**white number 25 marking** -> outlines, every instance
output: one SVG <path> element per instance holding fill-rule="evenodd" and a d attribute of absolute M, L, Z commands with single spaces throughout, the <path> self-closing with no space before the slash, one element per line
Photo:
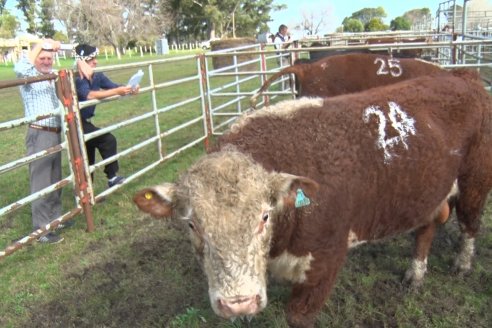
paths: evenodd
<path fill-rule="evenodd" d="M 409 149 L 406 141 L 409 135 L 415 135 L 416 132 L 415 127 L 415 120 L 407 115 L 404 111 L 402 111 L 399 105 L 394 102 L 388 102 L 389 110 L 388 116 L 392 127 L 396 130 L 398 135 L 390 138 L 386 138 L 386 131 L 387 119 L 385 114 L 379 106 L 370 106 L 364 110 L 363 119 L 365 123 L 369 123 L 371 115 L 373 115 L 377 117 L 379 121 L 377 147 L 384 150 L 384 161 L 386 165 L 392 159 L 391 149 L 400 143 L 402 143 L 405 149 Z"/>
<path fill-rule="evenodd" d="M 401 75 L 403 71 L 400 64 L 399 60 L 394 58 L 388 58 L 386 63 L 385 59 L 381 58 L 376 58 L 374 64 L 380 63 L 380 66 L 377 72 L 377 75 L 386 75 L 391 74 L 391 76 L 396 77 L 397 77 Z"/>

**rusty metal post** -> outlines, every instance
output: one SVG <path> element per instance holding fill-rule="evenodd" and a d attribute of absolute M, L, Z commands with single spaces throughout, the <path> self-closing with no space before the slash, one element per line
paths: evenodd
<path fill-rule="evenodd" d="M 457 49 L 457 45 L 456 44 L 452 46 L 452 58 L 451 62 L 454 66 L 457 63 L 458 53 Z M 451 44 L 453 41 L 457 41 L 458 35 L 458 33 L 453 32 L 452 37 L 452 39 Z"/>
<path fill-rule="evenodd" d="M 295 99 L 296 93 L 297 91 L 295 87 L 295 75 L 293 74 L 289 74 L 289 84 L 290 86 L 293 99 Z M 300 52 L 294 51 L 296 52 L 291 53 L 291 65 L 295 65 L 294 64 L 300 57 Z M 293 41 L 293 47 L 296 49 L 302 48 L 298 40 L 294 40 L 296 41 Z"/>
<path fill-rule="evenodd" d="M 55 80 L 57 77 L 57 75 L 53 73 L 49 73 L 51 74 L 44 74 L 40 76 L 31 77 L 27 77 L 10 80 L 0 81 L 0 89 L 17 86 L 25 85 L 37 82 Z"/>
<path fill-rule="evenodd" d="M 291 54 L 291 65 L 293 65 L 298 58 L 299 60 L 299 52 L 294 52 L 292 53 Z M 299 40 L 294 40 L 293 43 L 293 48 L 297 49 L 301 47 L 299 43 Z"/>
<path fill-rule="evenodd" d="M 263 52 L 265 49 L 265 44 L 261 44 L 261 47 L 262 53 L 260 54 L 261 58 L 261 63 L 260 61 L 261 67 L 261 72 L 264 73 L 267 71 L 266 57 L 264 52 Z M 267 95 L 263 95 L 263 98 L 264 106 L 268 106 L 269 104 L 269 98 Z M 263 85 L 268 76 L 263 74 L 260 76 L 261 84 L 260 89 Z"/>
<path fill-rule="evenodd" d="M 79 140 L 76 125 L 76 115 L 73 110 L 75 94 L 74 96 L 73 71 L 61 70 L 56 84 L 58 96 L 65 108 L 65 120 L 68 127 L 66 136 L 72 169 L 74 176 L 74 183 L 75 191 L 78 197 L 80 205 L 86 218 L 87 226 L 87 232 L 94 232 L 94 223 L 92 211 L 91 196 L 87 181 L 88 177 L 84 169 L 84 165 L 80 147 L 83 146 L 83 141 Z"/>
<path fill-rule="evenodd" d="M 210 148 L 210 140 L 212 136 L 212 131 L 211 118 L 209 102 L 208 100 L 209 92 L 207 80 L 206 59 L 205 54 L 200 54 L 199 57 L 200 66 L 201 86 L 204 99 L 203 104 L 203 110 L 205 111 L 206 129 L 206 137 L 204 143 L 207 152 Z"/>

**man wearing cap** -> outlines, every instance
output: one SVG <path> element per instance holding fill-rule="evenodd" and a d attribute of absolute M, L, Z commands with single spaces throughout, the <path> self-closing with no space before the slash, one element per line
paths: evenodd
<path fill-rule="evenodd" d="M 79 101 L 83 101 L 95 99 L 100 99 L 117 95 L 121 96 L 138 93 L 138 87 L 134 89 L 129 86 L 122 86 L 113 82 L 101 72 L 94 72 L 94 69 L 97 65 L 97 60 L 98 48 L 85 44 L 80 44 L 75 47 L 77 66 L 80 76 L 76 78 L 76 88 Z M 113 134 L 109 133 L 105 133 L 86 142 L 86 146 L 89 165 L 95 164 L 95 151 L 97 147 L 103 159 L 116 155 L 117 151 L 117 141 Z M 82 128 L 85 134 L 100 130 L 90 120 L 95 114 L 95 105 L 81 109 Z M 119 168 L 118 161 L 113 161 L 105 166 L 104 171 L 108 179 L 108 186 L 111 187 L 124 182 L 124 178 L 117 175 Z"/>
<path fill-rule="evenodd" d="M 30 118 L 52 114 L 46 118 L 32 122 L 28 128 L 26 138 L 26 147 L 28 156 L 61 144 L 61 121 L 60 117 L 61 105 L 57 96 L 54 81 L 50 80 L 35 83 L 25 84 L 20 87 L 21 96 L 24 104 L 25 116 Z M 53 63 L 54 55 L 60 47 L 59 42 L 48 39 L 37 44 L 22 58 L 15 64 L 14 70 L 18 78 L 33 77 L 53 73 Z M 47 156 L 29 163 L 30 183 L 31 194 L 37 192 L 61 180 L 61 152 L 55 152 Z M 61 194 L 61 188 L 31 202 L 31 206 L 33 227 L 35 230 L 43 227 L 62 215 Z M 44 243 L 59 243 L 64 239 L 51 231 L 37 240 Z"/>

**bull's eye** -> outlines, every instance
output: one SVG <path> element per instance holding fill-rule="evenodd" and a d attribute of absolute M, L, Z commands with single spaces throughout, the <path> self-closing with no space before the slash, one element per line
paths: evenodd
<path fill-rule="evenodd" d="M 188 225 L 190 228 L 190 229 L 194 230 L 195 228 L 194 224 L 191 222 L 189 222 Z"/>
<path fill-rule="evenodd" d="M 261 234 L 264 230 L 264 229 L 267 224 L 269 217 L 269 212 L 264 212 L 263 211 L 261 220 L 255 231 L 256 233 Z"/>
<path fill-rule="evenodd" d="M 267 222 L 269 218 L 269 214 L 270 213 L 267 212 L 263 213 L 262 218 L 263 222 Z"/>

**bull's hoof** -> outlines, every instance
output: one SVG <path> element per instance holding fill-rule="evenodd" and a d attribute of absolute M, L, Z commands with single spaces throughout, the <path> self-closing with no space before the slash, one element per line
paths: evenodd
<path fill-rule="evenodd" d="M 462 278 L 471 273 L 471 265 L 463 265 L 457 261 L 452 267 L 451 269 L 451 273 L 457 276 Z"/>
<path fill-rule="evenodd" d="M 475 243 L 475 238 L 468 238 L 464 237 L 462 241 L 461 250 L 456 259 L 452 268 L 452 272 L 460 276 L 463 276 L 470 272 L 472 268 L 472 261 L 474 256 L 475 250 L 474 241 Z"/>
<path fill-rule="evenodd" d="M 402 281 L 403 286 L 409 291 L 412 292 L 417 292 L 423 285 L 424 279 L 422 276 L 421 278 L 417 277 L 414 273 L 414 271 L 409 269 L 405 274 L 405 275 Z"/>
<path fill-rule="evenodd" d="M 425 275 L 427 271 L 427 260 L 420 260 L 414 259 L 411 266 L 405 273 L 403 281 L 403 285 L 411 291 L 417 291 L 423 284 Z"/>

